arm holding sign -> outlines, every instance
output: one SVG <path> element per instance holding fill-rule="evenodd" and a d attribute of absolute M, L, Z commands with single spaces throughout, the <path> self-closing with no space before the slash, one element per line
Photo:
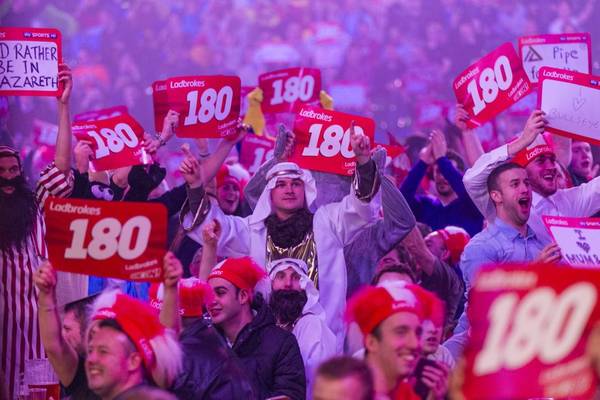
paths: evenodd
<path fill-rule="evenodd" d="M 530 145 L 540 133 L 544 131 L 547 122 L 542 111 L 537 110 L 532 113 L 527 122 L 524 130 L 517 139 L 507 144 L 501 146 L 479 157 L 472 167 L 466 171 L 463 180 L 466 189 L 474 203 L 486 219 L 493 219 L 496 214 L 495 208 L 490 199 L 487 188 L 487 180 L 492 171 L 498 166 L 508 161 L 520 151 Z"/>
<path fill-rule="evenodd" d="M 478 158 L 485 153 L 480 140 L 475 130 L 468 129 L 467 122 L 469 119 L 468 113 L 462 104 L 457 104 L 456 109 L 455 124 L 461 132 L 463 144 L 467 160 L 469 165 L 473 165 Z"/>
<path fill-rule="evenodd" d="M 72 138 L 69 102 L 73 84 L 71 69 L 65 64 L 59 64 L 58 80 L 63 86 L 63 91 L 61 96 L 57 97 L 59 117 L 57 141 L 56 142 L 56 151 L 54 159 L 56 167 L 64 174 L 71 174 L 71 158 L 72 146 L 71 142 Z"/>
<path fill-rule="evenodd" d="M 38 315 L 41 340 L 48 358 L 60 381 L 64 386 L 68 386 L 72 383 L 75 376 L 78 364 L 78 355 L 76 351 L 64 338 L 62 334 L 62 325 L 57 307 L 56 294 L 57 275 L 50 262 L 46 261 L 34 272 L 33 280 L 39 292 L 38 303 Z"/>
<path fill-rule="evenodd" d="M 160 313 L 160 322 L 166 327 L 172 329 L 177 333 L 179 333 L 181 329 L 181 317 L 179 311 L 178 284 L 183 274 L 183 268 L 180 261 L 177 258 L 172 252 L 167 252 L 163 259 L 163 304 Z"/>

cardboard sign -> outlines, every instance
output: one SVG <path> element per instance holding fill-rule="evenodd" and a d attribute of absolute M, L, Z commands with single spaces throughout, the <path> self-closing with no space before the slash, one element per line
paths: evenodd
<path fill-rule="evenodd" d="M 58 96 L 62 91 L 58 83 L 58 65 L 62 62 L 61 35 L 57 29 L 0 27 L 0 95 L 21 95 Z"/>
<path fill-rule="evenodd" d="M 524 69 L 531 83 L 535 86 L 539 79 L 539 72 L 542 67 L 549 67 L 579 72 L 587 74 L 591 72 L 592 65 L 591 48 L 591 35 L 588 33 L 570 33 L 568 34 L 551 34 L 520 37 L 518 41 L 519 49 Z"/>
<path fill-rule="evenodd" d="M 247 134 L 242 141 L 239 159 L 240 164 L 253 176 L 259 168 L 264 162 L 273 157 L 275 142 L 270 139 L 252 134 Z"/>
<path fill-rule="evenodd" d="M 295 109 L 297 105 L 301 104 L 318 103 L 320 98 L 321 84 L 321 75 L 319 69 L 309 68 L 290 68 L 271 72 L 259 76 L 259 86 L 263 91 L 263 101 L 261 104 L 261 108 L 264 113 L 271 113 L 290 112 Z"/>
<path fill-rule="evenodd" d="M 520 61 L 511 43 L 505 43 L 472 65 L 460 74 L 453 82 L 453 87 L 458 103 L 463 104 L 470 116 L 467 124 L 471 129 L 479 126 L 492 119 L 498 114 L 528 94 L 531 90 L 531 86 Z"/>
<path fill-rule="evenodd" d="M 307 169 L 345 175 L 352 175 L 356 166 L 355 155 L 351 148 L 350 135 L 350 126 L 354 120 L 356 132 L 368 135 L 372 144 L 374 140 L 375 123 L 372 119 L 309 106 L 298 106 L 293 130 L 296 137 L 296 141 L 290 161 L 295 162 L 300 166 Z"/>
<path fill-rule="evenodd" d="M 564 217 L 544 216 L 543 218 L 545 225 L 560 248 L 564 260 L 572 266 L 591 267 L 600 268 L 600 218 L 584 218 Z"/>
<path fill-rule="evenodd" d="M 117 117 L 128 113 L 128 108 L 123 105 L 103 109 L 90 111 L 78 114 L 73 117 L 73 121 L 76 122 L 93 121 L 107 119 Z"/>
<path fill-rule="evenodd" d="M 169 104 L 167 94 L 167 81 L 155 81 L 152 85 L 152 97 L 153 101 L 154 121 L 155 132 L 162 132 L 164 120 L 169 110 Z"/>
<path fill-rule="evenodd" d="M 180 137 L 193 137 L 218 138 L 235 134 L 240 112 L 241 97 L 240 99 L 241 85 L 240 78 L 235 76 L 219 76 L 176 77 L 168 79 L 166 91 L 169 107 L 181 114 L 179 125 L 175 134 Z"/>
<path fill-rule="evenodd" d="M 589 142 L 596 145 L 600 145 L 600 116 L 598 112 L 600 105 L 600 76 L 587 75 L 574 72 L 543 67 L 540 72 L 539 102 L 541 110 L 545 112 L 548 123 L 547 130 L 554 133 L 574 138 L 578 140 Z"/>
<path fill-rule="evenodd" d="M 167 211 L 163 204 L 150 202 L 139 203 L 57 198 L 52 197 L 47 200 L 45 207 L 45 220 L 47 228 L 46 238 L 50 260 L 56 269 L 69 272 L 113 278 L 142 281 L 159 281 L 162 275 L 162 259 L 166 251 L 167 225 Z"/>
<path fill-rule="evenodd" d="M 55 147 L 58 133 L 58 125 L 51 123 L 38 119 L 33 119 L 33 134 L 34 140 L 36 145 L 41 146 L 46 146 Z"/>
<path fill-rule="evenodd" d="M 144 131 L 140 124 L 129 114 L 124 114 L 120 116 L 108 119 L 75 123 L 72 127 L 73 133 L 78 140 L 85 140 L 91 142 L 91 146 L 94 151 L 94 158 L 91 162 L 94 170 L 99 171 L 114 169 L 122 167 L 148 163 L 151 160 L 142 145 Z"/>
<path fill-rule="evenodd" d="M 584 353 L 591 328 L 600 321 L 600 270 L 578 269 L 555 265 L 505 265 L 482 268 L 470 293 L 468 312 L 471 327 L 470 338 L 465 352 L 466 366 L 463 392 L 467 399 L 500 399 L 565 398 L 581 400 L 593 398 L 597 383 L 597 377 Z"/>

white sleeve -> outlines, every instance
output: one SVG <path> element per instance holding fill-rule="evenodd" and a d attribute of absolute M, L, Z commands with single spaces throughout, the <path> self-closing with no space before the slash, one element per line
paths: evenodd
<path fill-rule="evenodd" d="M 318 366 L 324 361 L 335 355 L 336 351 L 336 337 L 324 321 L 314 315 L 308 314 L 301 318 L 298 322 L 294 330 L 304 362 L 306 371 L 307 378 L 312 379 Z"/>
<path fill-rule="evenodd" d="M 210 208 L 202 223 L 197 226 L 191 231 L 187 233 L 190 238 L 203 245 L 202 230 L 206 223 L 215 219 L 220 223 L 222 232 L 218 244 L 217 255 L 224 257 L 242 257 L 250 254 L 250 237 L 247 219 L 235 216 L 225 215 L 220 208 L 216 200 L 211 198 Z M 184 226 L 190 226 L 193 220 L 192 214 L 188 212 L 184 218 Z"/>
<path fill-rule="evenodd" d="M 580 217 L 590 217 L 600 210 L 600 175 L 588 182 L 572 188 L 562 190 L 561 192 L 560 207 L 566 206 L 571 209 L 567 216 Z"/>
<path fill-rule="evenodd" d="M 353 188 L 351 193 L 345 196 L 340 202 L 327 204 L 320 207 L 316 213 L 323 213 L 329 222 L 333 233 L 335 234 L 340 243 L 344 246 L 352 242 L 357 235 L 364 228 L 378 219 L 379 211 L 381 207 L 381 190 L 376 194 L 370 202 L 364 202 L 358 199 Z"/>
<path fill-rule="evenodd" d="M 494 218 L 496 214 L 494 206 L 489 197 L 487 186 L 487 180 L 492 171 L 498 166 L 505 162 L 509 159 L 508 150 L 508 145 L 503 145 L 487 153 L 484 154 L 477 159 L 473 166 L 466 171 L 463 177 L 464 186 L 474 203 L 486 219 L 490 220 Z"/>

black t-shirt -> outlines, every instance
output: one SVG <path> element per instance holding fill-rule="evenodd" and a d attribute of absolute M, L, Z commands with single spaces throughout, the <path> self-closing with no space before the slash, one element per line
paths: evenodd
<path fill-rule="evenodd" d="M 93 393 L 89 388 L 87 378 L 85 371 L 85 359 L 80 355 L 77 368 L 75 375 L 71 384 L 66 387 L 63 387 L 63 391 L 64 397 L 68 397 L 74 400 L 100 400 L 100 397 Z"/>

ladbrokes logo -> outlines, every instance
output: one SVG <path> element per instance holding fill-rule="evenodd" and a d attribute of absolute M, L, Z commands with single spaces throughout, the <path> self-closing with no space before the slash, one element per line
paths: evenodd
<path fill-rule="evenodd" d="M 571 81 L 573 81 L 575 76 L 564 73 L 559 73 L 555 71 L 543 71 L 543 77 L 549 78 L 560 79 Z"/>
<path fill-rule="evenodd" d="M 456 82 L 455 83 L 455 88 L 456 90 L 460 88 L 465 82 L 473 77 L 480 72 L 480 68 L 479 67 L 475 67 L 464 75 Z"/>
<path fill-rule="evenodd" d="M 63 213 L 76 214 L 82 214 L 96 216 L 101 215 L 101 208 L 97 207 L 90 207 L 86 205 L 80 206 L 75 206 L 70 203 L 62 204 L 57 204 L 51 201 L 49 208 L 52 211 Z"/>
<path fill-rule="evenodd" d="M 548 146 L 546 145 L 544 146 L 539 146 L 528 152 L 527 151 L 526 157 L 527 161 L 529 161 L 543 153 L 552 153 L 552 149 Z"/>
<path fill-rule="evenodd" d="M 204 87 L 205 85 L 205 81 L 195 80 L 179 80 L 181 81 L 174 82 L 170 82 L 170 88 L 179 88 L 198 87 Z"/>
<path fill-rule="evenodd" d="M 327 122 L 331 122 L 333 118 L 333 116 L 325 114 L 326 113 L 315 112 L 312 110 L 306 110 L 302 109 L 299 113 L 300 116 L 319 120 Z"/>

